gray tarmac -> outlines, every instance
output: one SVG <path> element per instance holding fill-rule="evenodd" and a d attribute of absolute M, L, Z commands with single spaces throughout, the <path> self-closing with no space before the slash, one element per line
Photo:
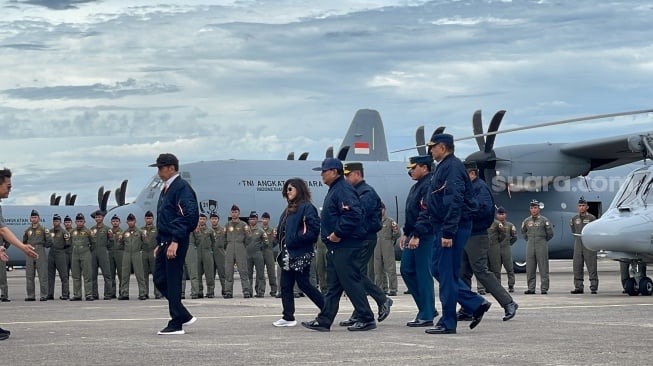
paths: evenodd
<path fill-rule="evenodd" d="M 526 283 L 524 274 L 518 274 L 514 299 L 520 305 L 517 315 L 513 320 L 502 322 L 503 309 L 488 295 L 493 306 L 476 329 L 470 330 L 467 323 L 461 321 L 456 335 L 427 335 L 422 328 L 408 328 L 404 324 L 415 316 L 416 310 L 411 296 L 401 294 L 406 287 L 400 281 L 400 295 L 395 297 L 391 315 L 372 332 L 351 332 L 337 325 L 338 321 L 346 319 L 352 310 L 351 304 L 343 297 L 337 321 L 329 333 L 311 331 L 299 325 L 293 328 L 277 328 L 271 325 L 281 314 L 280 300 L 272 297 L 245 299 L 238 295 L 231 299 L 184 300 L 185 304 L 198 319 L 195 324 L 186 328 L 186 335 L 160 336 L 155 333 L 166 325 L 168 318 L 167 302 L 163 300 L 137 300 L 136 282 L 132 279 L 130 301 L 71 302 L 67 301 L 25 302 L 24 270 L 9 272 L 10 303 L 0 303 L 0 326 L 13 332 L 8 340 L 0 341 L 0 359 L 3 365 L 200 365 L 307 365 L 312 364 L 459 365 L 602 365 L 651 364 L 650 349 L 653 338 L 653 297 L 622 295 L 617 262 L 599 262 L 599 294 L 572 295 L 572 261 L 551 261 L 551 287 L 548 295 L 539 295 L 539 275 L 537 295 L 523 295 Z M 296 300 L 298 322 L 313 319 L 318 311 L 307 298 Z"/>

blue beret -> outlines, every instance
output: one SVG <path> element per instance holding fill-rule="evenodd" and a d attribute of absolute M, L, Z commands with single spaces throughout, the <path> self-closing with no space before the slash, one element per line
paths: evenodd
<path fill-rule="evenodd" d="M 438 134 L 434 133 L 431 137 L 430 141 L 426 145 L 431 146 L 438 144 L 439 143 L 444 143 L 448 145 L 453 145 L 453 136 L 449 134 L 441 133 Z"/>
<path fill-rule="evenodd" d="M 500 206 L 499 208 L 498 206 L 497 212 L 498 214 L 502 214 L 506 213 L 506 211 L 504 207 Z"/>
<path fill-rule="evenodd" d="M 211 213 L 210 216 L 210 218 L 214 218 L 214 217 L 219 219 L 220 218 L 219 215 L 215 213 Z"/>
<path fill-rule="evenodd" d="M 328 158 L 324 159 L 320 167 L 313 168 L 314 171 L 324 171 L 332 169 L 336 169 L 341 172 L 343 171 L 343 167 L 342 163 L 339 159 L 333 158 Z"/>
<path fill-rule="evenodd" d="M 411 169 L 415 167 L 417 164 L 424 164 L 428 165 L 432 164 L 433 160 L 431 156 L 429 155 L 421 155 L 417 156 L 414 156 L 410 158 L 409 159 L 409 163 L 407 166 L 407 168 Z"/>
<path fill-rule="evenodd" d="M 83 214 L 82 213 L 78 213 L 76 216 L 76 220 L 85 220 L 85 218 Z"/>
<path fill-rule="evenodd" d="M 135 221 L 136 219 L 135 215 L 133 213 L 129 213 L 131 214 L 128 214 L 127 219 L 127 221 Z"/>
<path fill-rule="evenodd" d="M 64 222 L 72 222 L 72 218 L 71 220 L 70 216 L 66 215 L 64 219 Z"/>
<path fill-rule="evenodd" d="M 538 207 L 540 206 L 540 202 L 534 199 L 532 201 L 531 199 L 530 206 L 533 207 Z"/>
<path fill-rule="evenodd" d="M 112 220 L 116 220 L 121 221 L 120 217 L 116 214 L 114 214 L 111 219 Z"/>
<path fill-rule="evenodd" d="M 145 214 L 144 217 L 154 217 L 152 211 L 148 210 Z"/>
<path fill-rule="evenodd" d="M 53 221 L 57 220 L 61 221 L 61 218 L 59 214 L 54 214 L 53 219 Z"/>
<path fill-rule="evenodd" d="M 582 196 L 581 196 L 578 201 L 578 204 L 587 204 L 587 203 L 586 199 Z"/>
<path fill-rule="evenodd" d="M 270 214 L 268 212 L 264 212 L 261 217 L 264 218 L 270 219 Z"/>
<path fill-rule="evenodd" d="M 30 216 L 33 217 L 38 217 L 40 216 L 37 210 L 33 209 L 31 212 Z"/>

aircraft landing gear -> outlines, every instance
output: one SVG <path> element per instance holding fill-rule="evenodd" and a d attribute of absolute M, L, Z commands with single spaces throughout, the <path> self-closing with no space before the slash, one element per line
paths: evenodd
<path fill-rule="evenodd" d="M 644 296 L 651 296 L 653 293 L 653 281 L 648 277 L 644 277 L 640 279 L 639 284 L 639 293 Z"/>
<path fill-rule="evenodd" d="M 637 296 L 638 294 L 638 289 L 636 280 L 634 278 L 630 278 L 628 279 L 627 279 L 624 285 L 624 289 L 626 293 L 630 296 Z"/>

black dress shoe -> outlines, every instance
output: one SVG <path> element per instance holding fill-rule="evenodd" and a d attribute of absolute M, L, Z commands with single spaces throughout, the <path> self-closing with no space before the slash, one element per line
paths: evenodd
<path fill-rule="evenodd" d="M 138 300 L 147 300 L 147 297 L 145 296 L 140 296 L 139 295 Z"/>
<path fill-rule="evenodd" d="M 390 314 L 391 306 L 393 305 L 393 301 L 390 297 L 386 297 L 386 302 L 385 300 L 384 304 L 379 307 L 378 321 L 381 322 L 386 319 L 389 315 Z"/>
<path fill-rule="evenodd" d="M 59 299 L 62 300 L 69 300 L 69 296 L 60 296 Z"/>
<path fill-rule="evenodd" d="M 28 302 L 35 301 L 35 298 L 28 298 L 30 297 L 23 299 Z"/>
<path fill-rule="evenodd" d="M 248 293 L 246 293 L 242 296 L 247 299 L 248 298 L 252 298 L 252 295 Z"/>
<path fill-rule="evenodd" d="M 411 291 L 409 290 L 407 290 L 402 293 L 406 294 L 411 294 Z"/>
<path fill-rule="evenodd" d="M 264 294 L 258 294 L 254 295 L 254 297 L 259 298 L 264 298 Z"/>
<path fill-rule="evenodd" d="M 357 319 L 353 318 L 350 318 L 344 321 L 341 321 L 339 322 L 339 326 L 351 326 L 358 322 Z"/>
<path fill-rule="evenodd" d="M 120 296 L 119 295 L 118 300 L 129 300 L 129 296 Z"/>
<path fill-rule="evenodd" d="M 103 300 L 110 300 L 113 298 L 110 296 L 105 296 L 104 295 Z"/>
<path fill-rule="evenodd" d="M 409 327 L 432 327 L 433 325 L 433 321 L 431 320 L 427 320 L 415 319 L 415 320 L 407 322 L 406 325 Z"/>
<path fill-rule="evenodd" d="M 215 298 L 215 295 L 212 293 L 208 294 L 207 293 L 206 298 Z"/>
<path fill-rule="evenodd" d="M 223 297 L 225 299 L 229 299 L 233 298 L 233 295 L 231 294 L 224 294 Z"/>
<path fill-rule="evenodd" d="M 473 315 L 468 313 L 461 309 L 457 312 L 457 321 L 472 321 L 473 319 Z"/>
<path fill-rule="evenodd" d="M 597 294 L 597 290 L 591 290 L 591 294 Z"/>
<path fill-rule="evenodd" d="M 324 332 L 329 332 L 330 328 L 320 324 L 317 320 L 312 320 L 314 321 L 305 322 L 301 322 L 301 325 L 309 329 Z"/>
<path fill-rule="evenodd" d="M 369 322 L 356 322 L 356 323 L 346 328 L 350 331 L 366 331 L 376 329 L 377 327 L 376 323 L 373 321 Z"/>
<path fill-rule="evenodd" d="M 583 294 L 584 292 L 584 290 L 580 289 L 575 289 L 570 291 L 571 294 Z"/>
<path fill-rule="evenodd" d="M 479 295 L 485 295 L 487 294 L 485 289 L 479 289 L 478 292 Z"/>
<path fill-rule="evenodd" d="M 54 300 L 54 296 L 48 296 L 47 295 L 46 300 Z"/>
<path fill-rule="evenodd" d="M 505 311 L 505 316 L 503 317 L 503 321 L 507 321 L 513 318 L 516 314 L 516 312 L 518 308 L 518 304 L 513 301 L 514 302 L 509 303 L 504 307 Z"/>
<path fill-rule="evenodd" d="M 197 298 L 201 298 L 199 299 L 204 298 L 204 296 L 201 292 L 200 294 L 197 295 Z"/>
<path fill-rule="evenodd" d="M 95 300 L 94 297 L 90 296 L 88 297 L 86 297 L 86 301 L 93 301 Z"/>
<path fill-rule="evenodd" d="M 47 297 L 40 297 L 39 301 L 47 301 L 48 300 Z"/>
<path fill-rule="evenodd" d="M 3 302 L 8 302 L 12 301 L 10 299 L 6 297 L 2 297 L 1 299 L 0 297 L 0 301 Z"/>
<path fill-rule="evenodd" d="M 0 328 L 0 334 L 5 334 L 9 335 L 12 333 L 8 330 L 7 330 Z"/>
<path fill-rule="evenodd" d="M 395 291 L 389 291 L 388 294 L 388 296 L 397 296 L 397 292 Z"/>
<path fill-rule="evenodd" d="M 93 298 L 93 300 L 99 300 L 99 295 L 94 295 Z"/>
<path fill-rule="evenodd" d="M 191 295 L 191 299 L 198 299 L 199 298 L 198 295 Z"/>
<path fill-rule="evenodd" d="M 510 293 L 514 293 L 514 288 L 513 286 L 509 286 L 508 291 Z"/>
<path fill-rule="evenodd" d="M 492 304 L 487 301 L 483 303 L 474 311 L 473 315 L 473 319 L 469 325 L 470 329 L 474 329 L 481 321 L 485 313 L 490 309 L 491 305 Z"/>
<path fill-rule="evenodd" d="M 548 294 L 548 290 L 541 290 L 541 294 L 544 295 Z"/>
<path fill-rule="evenodd" d="M 155 295 L 155 299 L 161 299 L 162 297 L 163 296 L 157 295 Z"/>
<path fill-rule="evenodd" d="M 535 291 L 533 290 L 527 290 L 523 292 L 525 293 L 524 294 L 530 295 L 535 294 Z"/>
<path fill-rule="evenodd" d="M 425 330 L 425 333 L 430 334 L 456 334 L 456 329 L 447 329 L 441 326 L 436 326 L 436 327 L 428 329 Z"/>
<path fill-rule="evenodd" d="M 74 297 L 70 298 L 70 301 L 82 301 L 82 298 L 80 297 Z"/>

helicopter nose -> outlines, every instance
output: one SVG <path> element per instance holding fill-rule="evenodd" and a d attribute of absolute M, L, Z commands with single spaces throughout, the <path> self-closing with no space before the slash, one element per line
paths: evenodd
<path fill-rule="evenodd" d="M 606 215 L 598 220 L 591 222 L 584 227 L 582 233 L 582 241 L 584 246 L 591 250 L 596 250 L 638 252 L 644 250 L 650 250 L 651 246 L 652 233 L 650 229 L 651 223 L 647 217 L 640 215 L 618 216 L 610 216 Z"/>

